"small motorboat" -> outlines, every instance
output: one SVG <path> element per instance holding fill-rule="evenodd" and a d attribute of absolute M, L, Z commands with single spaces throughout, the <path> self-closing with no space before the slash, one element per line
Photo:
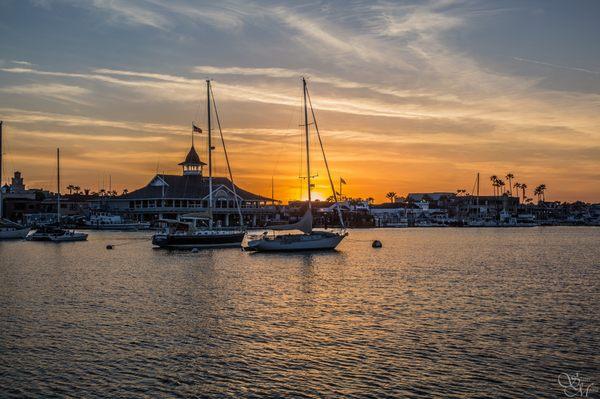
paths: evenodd
<path fill-rule="evenodd" d="M 88 234 L 74 231 L 70 231 L 66 230 L 63 234 L 54 234 L 49 236 L 50 241 L 55 242 L 64 242 L 83 241 L 87 241 Z"/>
<path fill-rule="evenodd" d="M 86 241 L 89 234 L 77 232 L 72 230 L 66 230 L 59 227 L 53 226 L 45 226 L 31 232 L 26 238 L 29 241 L 42 241 L 59 242 L 82 241 Z"/>
<path fill-rule="evenodd" d="M 5 219 L 0 219 L 0 240 L 7 239 L 22 239 L 26 237 L 30 229 L 19 224 Z"/>

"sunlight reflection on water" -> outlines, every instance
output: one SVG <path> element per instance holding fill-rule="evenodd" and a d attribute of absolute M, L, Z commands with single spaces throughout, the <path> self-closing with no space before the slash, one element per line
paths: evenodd
<path fill-rule="evenodd" d="M 152 250 L 147 233 L 91 232 L 89 243 L 62 243 L 0 242 L 1 267 L 0 296 L 0 385 L 5 396 L 67 395 L 91 397 L 138 396 L 303 396 L 500 397 L 559 397 L 563 394 L 556 378 L 562 372 L 576 372 L 600 384 L 598 368 L 600 313 L 600 229 L 596 228 L 567 228 L 353 230 L 336 252 L 288 254 L 244 253 L 236 249 L 178 252 Z M 384 242 L 381 249 L 372 249 L 369 242 L 376 238 Z M 107 243 L 117 244 L 112 252 L 104 249 Z"/>

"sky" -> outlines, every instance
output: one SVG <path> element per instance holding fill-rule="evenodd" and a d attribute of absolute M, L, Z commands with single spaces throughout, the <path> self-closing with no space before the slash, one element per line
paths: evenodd
<path fill-rule="evenodd" d="M 211 80 L 236 183 L 245 189 L 285 201 L 305 197 L 301 127 L 301 76 L 306 78 L 333 179 L 345 178 L 344 195 L 386 201 L 385 193 L 473 190 L 476 173 L 481 173 L 481 195 L 493 192 L 488 176 L 514 173 L 514 182 L 527 183 L 531 197 L 535 186 L 545 183 L 547 200 L 600 202 L 600 1 L 340 1 L 316 2 L 137 0 L 0 0 L 0 119 L 4 120 L 4 182 L 18 169 L 29 187 L 55 188 L 55 148 L 61 147 L 61 181 L 96 191 L 102 187 L 131 191 L 148 183 L 156 172 L 181 174 L 179 165 L 190 146 L 192 120 L 206 130 L 206 78 Z M 325 198 L 332 193 L 314 133 L 310 134 L 316 197 Z M 216 145 L 215 168 L 218 176 L 227 173 L 221 147 Z M 201 157 L 206 160 L 205 132 L 195 138 Z"/>

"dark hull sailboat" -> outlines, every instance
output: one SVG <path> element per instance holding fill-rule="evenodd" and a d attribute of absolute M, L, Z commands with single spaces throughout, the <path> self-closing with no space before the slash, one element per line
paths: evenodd
<path fill-rule="evenodd" d="M 153 244 L 162 248 L 179 249 L 208 248 L 233 247 L 239 247 L 244 237 L 244 232 L 238 231 L 234 232 L 215 230 L 199 231 L 194 234 L 154 234 L 152 241 Z"/>
<path fill-rule="evenodd" d="M 211 86 L 210 80 L 207 80 L 207 121 L 208 173 L 208 212 L 181 215 L 178 220 L 166 219 L 158 220 L 165 226 L 163 231 L 154 235 L 152 239 L 152 244 L 161 248 L 178 249 L 233 247 L 240 247 L 245 235 L 245 230 L 243 226 L 243 217 L 236 190 L 224 140 Z M 222 143 L 233 194 L 238 208 L 240 225 L 236 229 L 219 228 L 214 226 L 213 213 L 213 194 L 212 190 L 213 184 L 212 167 L 213 169 L 212 153 L 215 148 L 212 143 L 212 131 L 211 118 L 212 112 L 211 105 L 213 106 Z M 195 150 L 193 138 L 194 132 L 203 132 L 200 128 L 192 123 L 192 146 L 185 160 L 181 164 L 184 169 L 184 175 L 201 176 L 203 164 Z M 200 221 L 204 226 L 197 226 Z"/>

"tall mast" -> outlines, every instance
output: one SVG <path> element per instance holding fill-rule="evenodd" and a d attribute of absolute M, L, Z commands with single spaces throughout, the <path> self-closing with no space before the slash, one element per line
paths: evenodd
<path fill-rule="evenodd" d="M 311 210 L 311 183 L 310 160 L 309 135 L 308 115 L 307 106 L 307 92 L 306 81 L 304 77 L 302 78 L 303 86 L 304 112 L 305 128 L 306 150 L 307 174 L 307 178 L 308 186 L 307 184 L 308 192 L 308 209 Z"/>
<path fill-rule="evenodd" d="M 480 186 L 480 174 L 478 171 L 477 176 L 477 195 L 476 200 L 477 210 L 477 214 L 478 216 L 480 211 L 479 204 Z"/>
<path fill-rule="evenodd" d="M 209 211 L 210 215 L 209 226 L 211 230 L 213 226 L 213 221 L 212 214 L 213 210 L 212 191 L 212 152 L 211 123 L 211 115 L 210 84 L 210 80 L 206 79 L 207 87 L 207 116 L 208 138 L 208 143 L 209 183 Z"/>
<path fill-rule="evenodd" d="M 60 209 L 60 150 L 58 147 L 56 152 L 57 158 L 57 216 L 58 224 L 60 225 L 61 210 Z"/>
<path fill-rule="evenodd" d="M 3 213 L 3 209 L 2 188 L 2 176 L 3 178 L 2 171 L 2 161 L 3 163 L 2 154 L 2 141 L 3 137 L 2 136 L 2 131 L 3 123 L 4 122 L 0 121 L 0 219 L 2 219 Z"/>

